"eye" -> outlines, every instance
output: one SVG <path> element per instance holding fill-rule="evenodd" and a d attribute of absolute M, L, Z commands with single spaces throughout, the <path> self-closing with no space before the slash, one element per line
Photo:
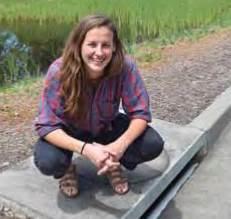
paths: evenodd
<path fill-rule="evenodd" d="M 111 48 L 111 44 L 107 43 L 106 43 L 101 46 L 104 48 Z"/>
<path fill-rule="evenodd" d="M 96 43 L 94 42 L 89 42 L 87 45 L 90 47 L 94 48 L 95 46 L 96 48 Z"/>

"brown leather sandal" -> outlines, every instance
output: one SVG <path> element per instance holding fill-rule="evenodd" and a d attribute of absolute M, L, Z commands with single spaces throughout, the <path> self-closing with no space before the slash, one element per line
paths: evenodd
<path fill-rule="evenodd" d="M 59 188 L 62 193 L 69 198 L 73 198 L 77 196 L 79 194 L 78 183 L 78 179 L 76 173 L 76 167 L 73 165 L 71 165 L 68 169 L 64 176 L 59 180 Z"/>
<path fill-rule="evenodd" d="M 117 194 L 122 195 L 126 194 L 129 190 L 129 185 L 126 177 L 124 177 L 122 173 L 123 173 L 121 167 L 119 167 L 115 169 L 114 170 L 107 173 L 107 176 L 114 192 Z"/>

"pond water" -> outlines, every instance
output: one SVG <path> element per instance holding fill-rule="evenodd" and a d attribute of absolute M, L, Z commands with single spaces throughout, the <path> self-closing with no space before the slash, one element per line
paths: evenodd
<path fill-rule="evenodd" d="M 0 85 L 5 84 L 9 84 L 17 81 L 24 78 L 24 77 L 29 76 L 32 74 L 33 68 L 31 54 L 31 48 L 20 42 L 17 37 L 14 33 L 8 31 L 0 30 Z"/>
<path fill-rule="evenodd" d="M 0 71 L 0 84 L 17 81 L 19 79 L 23 78 L 23 75 L 28 74 L 28 73 L 32 75 L 34 70 L 35 72 L 39 65 L 41 71 L 45 70 L 52 61 L 54 59 L 60 56 L 65 41 L 73 25 L 60 22 L 59 23 L 51 20 L 42 23 L 42 24 L 37 21 L 24 21 L 19 20 L 12 22 L 0 21 L 0 60 L 1 64 Z M 25 72 L 25 64 L 29 69 Z M 37 67 L 33 66 L 37 63 Z M 28 65 L 32 65 L 30 68 Z"/>

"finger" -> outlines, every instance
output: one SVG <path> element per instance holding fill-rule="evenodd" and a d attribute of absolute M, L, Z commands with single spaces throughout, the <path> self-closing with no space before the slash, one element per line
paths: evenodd
<path fill-rule="evenodd" d="M 97 172 L 98 175 L 102 175 L 104 174 L 109 170 L 113 170 L 119 167 L 117 166 L 120 166 L 120 163 L 118 162 L 114 162 L 112 159 L 112 157 L 110 157 L 102 164 L 101 165 L 102 168 Z"/>
<path fill-rule="evenodd" d="M 97 171 L 97 175 L 102 175 L 106 173 L 109 169 L 110 168 L 106 165 L 104 166 L 99 170 Z"/>
<path fill-rule="evenodd" d="M 118 166 L 112 166 L 114 167 L 110 167 L 109 171 L 113 171 L 118 170 Z"/>
<path fill-rule="evenodd" d="M 109 153 L 111 153 L 109 154 L 115 158 L 117 157 L 117 153 L 109 148 L 106 148 L 105 146 L 104 151 L 105 151 Z"/>
<path fill-rule="evenodd" d="M 121 164 L 118 162 L 116 162 L 110 159 L 107 159 L 105 162 L 105 163 L 109 168 L 113 167 L 117 167 Z"/>
<path fill-rule="evenodd" d="M 101 162 L 103 162 L 107 159 L 109 159 L 110 155 L 109 153 L 105 151 L 100 149 L 100 151 L 99 149 L 97 153 L 98 153 L 97 157 L 98 155 L 98 160 Z"/>
<path fill-rule="evenodd" d="M 98 160 L 100 164 L 102 164 L 107 160 L 110 158 L 110 154 L 108 153 L 104 153 L 103 155 L 105 156 L 103 156 Z"/>
<path fill-rule="evenodd" d="M 120 162 L 112 160 L 111 159 L 111 158 L 107 159 L 105 162 L 108 166 L 112 166 L 117 165 L 115 166 L 120 165 Z"/>

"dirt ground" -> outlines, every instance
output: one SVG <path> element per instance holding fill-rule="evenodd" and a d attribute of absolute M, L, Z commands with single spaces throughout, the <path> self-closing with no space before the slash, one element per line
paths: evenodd
<path fill-rule="evenodd" d="M 231 82 L 231 30 L 226 30 L 221 32 L 212 34 L 195 42 L 182 41 L 162 49 L 162 60 L 152 64 L 141 70 L 145 82 L 150 95 L 153 117 L 184 125 L 191 121 L 203 111 L 206 107 L 212 103 L 216 96 L 230 86 Z M 33 129 L 33 120 L 36 114 L 39 93 L 40 93 L 42 81 L 39 81 L 33 88 L 13 95 L 0 94 L 0 172 L 19 161 L 24 159 L 32 154 L 33 143 L 36 141 L 37 137 Z"/>

